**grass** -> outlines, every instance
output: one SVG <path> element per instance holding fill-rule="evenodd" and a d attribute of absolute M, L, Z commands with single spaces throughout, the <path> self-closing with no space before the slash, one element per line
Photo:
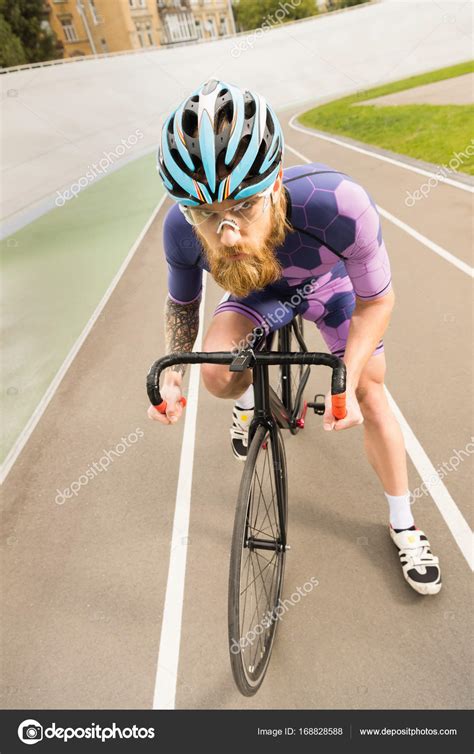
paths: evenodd
<path fill-rule="evenodd" d="M 0 243 L 0 255 L 3 282 L 2 291 L 4 314 L 2 318 L 3 350 L 2 374 L 4 389 L 0 397 L 0 410 L 3 418 L 0 442 L 0 461 L 5 457 L 28 421 L 64 360 L 91 316 L 164 192 L 156 173 L 154 153 L 138 158 L 91 185 L 61 207 L 56 207 Z"/>
<path fill-rule="evenodd" d="M 423 74 L 360 92 L 309 110 L 298 118 L 302 125 L 331 133 L 344 135 L 372 145 L 440 165 L 449 163 L 456 153 L 462 153 L 473 141 L 474 105 L 403 105 L 397 106 L 353 105 L 369 99 L 469 73 L 474 71 L 474 60 Z M 474 155 L 466 155 L 462 163 L 457 169 L 474 176 Z"/>

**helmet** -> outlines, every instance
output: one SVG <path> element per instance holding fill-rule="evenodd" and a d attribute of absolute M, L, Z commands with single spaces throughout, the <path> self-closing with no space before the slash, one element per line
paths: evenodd
<path fill-rule="evenodd" d="M 163 126 L 157 164 L 158 171 L 170 196 L 184 206 L 194 206 L 232 199 L 242 199 L 265 190 L 276 180 L 281 166 L 284 142 L 281 126 L 272 109 L 262 96 L 216 79 L 210 79 L 182 102 L 167 118 Z"/>

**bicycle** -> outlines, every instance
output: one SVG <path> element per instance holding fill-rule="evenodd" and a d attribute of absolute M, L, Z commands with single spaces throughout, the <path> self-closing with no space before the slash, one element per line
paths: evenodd
<path fill-rule="evenodd" d="M 303 400 L 303 391 L 309 377 L 310 365 L 322 365 L 332 368 L 331 392 L 333 416 L 338 419 L 345 417 L 346 369 L 342 359 L 327 353 L 308 352 L 303 338 L 301 317 L 297 317 L 278 331 L 278 351 L 271 351 L 275 334 L 264 335 L 258 327 L 250 335 L 249 344 L 236 354 L 229 352 L 178 353 L 170 354 L 153 363 L 147 377 L 147 394 L 153 406 L 162 411 L 167 407 L 158 390 L 161 371 L 175 364 L 212 364 L 229 365 L 230 371 L 241 372 L 252 367 L 255 405 L 253 419 L 249 428 L 248 452 L 239 489 L 235 514 L 231 548 L 228 595 L 228 631 L 230 660 L 233 676 L 239 691 L 247 697 L 257 693 L 265 677 L 275 639 L 277 623 L 277 610 L 282 592 L 286 552 L 290 549 L 287 542 L 288 500 L 287 465 L 281 429 L 289 429 L 293 434 L 304 427 L 307 409 L 312 408 L 315 413 L 323 414 L 325 409 L 324 395 L 318 394 L 310 404 Z M 269 369 L 271 365 L 279 366 L 280 376 L 277 391 L 270 386 Z M 297 344 L 299 351 L 286 351 L 293 341 Z"/>

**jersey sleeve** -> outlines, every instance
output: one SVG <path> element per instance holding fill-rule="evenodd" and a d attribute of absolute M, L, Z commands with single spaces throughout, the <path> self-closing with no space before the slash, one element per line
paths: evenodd
<path fill-rule="evenodd" d="M 387 294 L 391 289 L 391 272 L 388 254 L 382 237 L 380 217 L 376 208 L 368 195 L 362 187 L 357 188 L 365 195 L 368 205 L 356 220 L 355 242 L 344 254 L 346 270 L 350 278 L 357 297 L 364 300 L 374 300 Z"/>
<path fill-rule="evenodd" d="M 168 268 L 168 290 L 170 298 L 175 302 L 184 304 L 193 302 L 201 297 L 202 287 L 202 269 L 198 263 L 199 253 L 197 249 L 197 243 L 190 227 L 183 218 L 182 222 L 177 204 L 166 215 L 163 226 L 163 238 L 164 250 Z"/>

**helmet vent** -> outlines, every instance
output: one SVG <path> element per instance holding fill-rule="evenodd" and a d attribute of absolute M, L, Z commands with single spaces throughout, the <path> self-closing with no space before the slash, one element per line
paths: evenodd
<path fill-rule="evenodd" d="M 198 126 L 198 119 L 197 115 L 193 110 L 185 109 L 183 113 L 182 120 L 182 129 L 185 134 L 193 138 L 196 134 Z"/>
<path fill-rule="evenodd" d="M 215 117 L 215 130 L 214 128 L 216 134 L 221 134 L 228 125 L 232 122 L 233 110 L 232 104 L 230 102 L 220 108 Z"/>
<path fill-rule="evenodd" d="M 255 115 L 256 109 L 255 101 L 253 99 L 245 103 L 245 107 L 244 114 L 246 119 L 250 119 L 251 118 Z"/>

